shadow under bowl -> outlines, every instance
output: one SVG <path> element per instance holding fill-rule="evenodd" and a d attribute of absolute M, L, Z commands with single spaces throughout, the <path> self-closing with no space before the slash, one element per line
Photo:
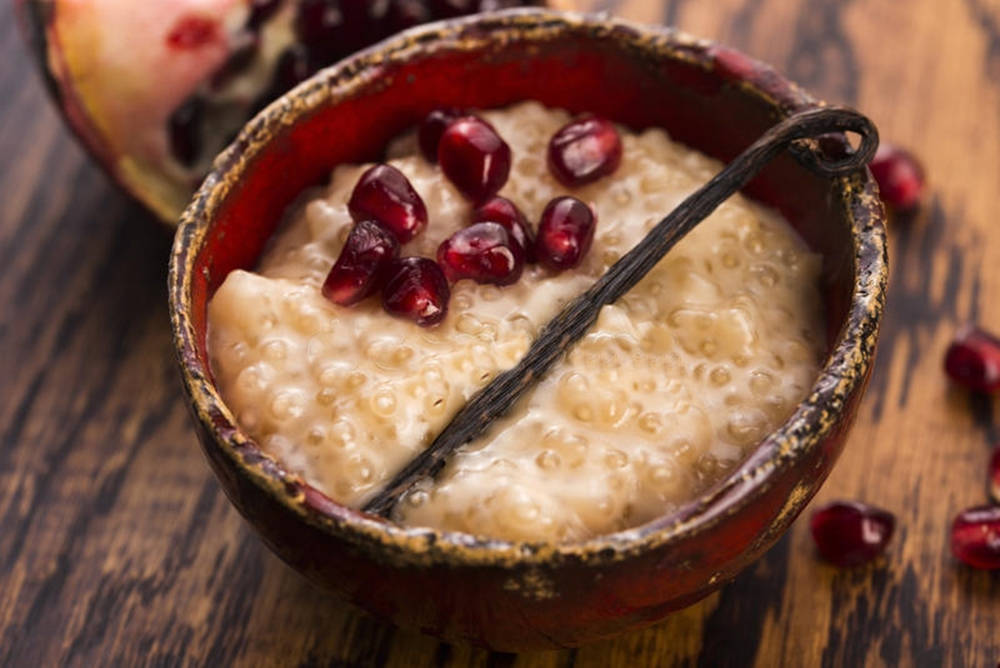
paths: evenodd
<path fill-rule="evenodd" d="M 817 490 L 839 454 L 869 376 L 885 294 L 887 269 L 882 207 L 867 169 L 834 180 L 817 177 L 787 153 L 772 162 L 745 190 L 752 197 L 779 210 L 823 260 L 822 282 L 829 348 L 818 379 L 792 416 L 760 444 L 731 474 L 678 511 L 636 528 L 575 543 L 515 543 L 418 528 L 406 528 L 337 504 L 287 471 L 241 430 L 214 383 L 206 349 L 206 302 L 231 270 L 253 268 L 287 206 L 306 188 L 326 181 L 333 165 L 377 160 L 388 140 L 439 106 L 491 108 L 533 98 L 549 106 L 598 113 L 637 130 L 663 126 L 674 139 L 727 162 L 783 116 L 819 103 L 768 67 L 729 49 L 664 28 L 640 26 L 609 18 L 524 9 L 421 27 L 386 41 L 314 76 L 260 113 L 221 156 L 182 218 L 171 259 L 169 293 L 174 341 L 203 449 L 233 504 L 283 560 L 315 582 L 383 618 L 445 638 L 509 650 L 575 646 L 649 624 L 708 595 L 757 558 L 777 540 Z"/>

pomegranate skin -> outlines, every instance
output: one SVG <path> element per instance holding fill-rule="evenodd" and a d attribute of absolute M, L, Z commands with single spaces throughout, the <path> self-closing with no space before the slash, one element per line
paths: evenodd
<path fill-rule="evenodd" d="M 947 375 L 956 383 L 975 391 L 990 393 L 1000 389 L 1000 340 L 991 334 L 971 325 L 961 330 L 950 345 L 945 355 L 944 366 Z"/>
<path fill-rule="evenodd" d="M 450 290 L 446 277 L 437 263 L 430 259 L 421 257 L 406 257 L 394 261 L 389 269 L 388 278 L 382 292 L 383 306 L 389 314 L 411 320 L 420 326 L 427 327 L 440 323 L 447 315 Z"/>
<path fill-rule="evenodd" d="M 491 125 L 476 116 L 464 116 L 451 122 L 441 136 L 438 148 L 438 161 L 443 172 L 463 195 L 474 202 L 480 202 L 496 194 L 508 180 L 511 163 L 511 151 L 509 145 L 499 136 Z"/>
<path fill-rule="evenodd" d="M 463 279 L 470 279 L 482 284 L 508 285 L 517 281 L 522 274 L 524 265 L 524 249 L 501 224 L 490 222 L 480 222 L 458 231 L 440 244 L 437 253 L 437 260 L 449 281 L 454 282 Z"/>
<path fill-rule="evenodd" d="M 548 146 L 547 158 L 550 171 L 563 185 L 573 188 L 588 184 L 612 173 L 618 168 L 622 157 L 622 146 L 620 136 L 612 123 L 605 119 L 589 115 L 570 122 L 554 134 Z"/>
<path fill-rule="evenodd" d="M 363 173 L 351 194 L 348 204 L 349 212 L 355 221 L 370 219 L 376 220 L 393 233 L 401 244 L 408 242 L 426 227 L 428 222 L 428 214 L 423 200 L 410 183 L 406 176 L 396 168 L 386 164 L 379 164 L 370 168 Z"/>
<path fill-rule="evenodd" d="M 485 222 L 493 222 L 502 225 L 521 246 L 525 252 L 525 261 L 534 263 L 534 238 L 526 218 L 519 208 L 510 200 L 504 197 L 495 196 L 482 204 L 472 212 L 472 223 Z"/>
<path fill-rule="evenodd" d="M 853 567 L 869 562 L 881 554 L 891 540 L 895 526 L 895 518 L 891 513 L 876 507 L 856 502 L 836 501 L 817 509 L 811 518 L 810 527 L 814 541 L 821 556 L 827 561 L 839 567 Z"/>
<path fill-rule="evenodd" d="M 546 207 L 542 214 L 535 242 L 535 255 L 542 264 L 555 271 L 562 271 L 579 265 L 591 246 L 595 232 L 597 219 L 591 207 L 576 198 L 566 196 L 553 199 Z"/>
<path fill-rule="evenodd" d="M 899 212 L 907 212 L 916 209 L 922 199 L 925 183 L 924 171 L 919 161 L 911 153 L 897 146 L 882 142 L 868 167 L 878 183 L 881 197 L 886 204 Z"/>
<path fill-rule="evenodd" d="M 989 505 L 970 508 L 963 511 L 954 519 L 951 530 L 951 548 L 955 557 L 972 568 L 988 570 L 1000 570 L 1000 505 Z"/>
<path fill-rule="evenodd" d="M 359 221 L 352 229 L 335 263 L 328 274 L 321 289 L 323 295 L 332 302 L 345 306 L 354 304 L 364 299 L 383 286 L 392 261 L 398 256 L 399 244 L 394 235 L 375 221 Z"/>

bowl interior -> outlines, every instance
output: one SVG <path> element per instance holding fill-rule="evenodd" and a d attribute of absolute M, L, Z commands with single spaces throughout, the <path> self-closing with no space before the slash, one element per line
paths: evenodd
<path fill-rule="evenodd" d="M 670 57 L 653 57 L 648 50 L 636 48 L 626 27 L 609 30 L 585 26 L 544 39 L 525 31 L 523 39 L 506 39 L 501 45 L 488 39 L 489 25 L 482 22 L 472 30 L 457 30 L 453 38 L 429 46 L 402 42 L 394 54 L 367 52 L 298 89 L 259 117 L 223 158 L 223 164 L 239 153 L 241 172 L 219 204 L 215 220 L 197 256 L 191 289 L 192 316 L 201 364 L 208 366 L 204 337 L 207 300 L 232 269 L 253 267 L 286 208 L 305 188 L 326 181 L 334 164 L 378 160 L 389 139 L 418 122 L 428 111 L 440 106 L 491 108 L 530 99 L 575 112 L 587 111 L 604 115 L 637 131 L 654 125 L 666 129 L 672 137 L 725 162 L 740 152 L 791 107 L 808 105 L 811 101 L 792 87 L 779 100 L 736 79 L 728 66 L 732 52 L 720 52 L 683 37 L 668 50 Z M 854 279 L 853 245 L 842 198 L 834 197 L 830 181 L 813 175 L 786 154 L 773 161 L 745 190 L 754 198 L 780 210 L 812 248 L 824 256 L 823 284 L 830 345 L 845 321 Z M 759 68 L 754 62 L 740 61 L 742 67 Z"/>

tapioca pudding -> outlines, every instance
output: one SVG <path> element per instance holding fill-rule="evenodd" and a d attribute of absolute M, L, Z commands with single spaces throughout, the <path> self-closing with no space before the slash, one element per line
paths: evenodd
<path fill-rule="evenodd" d="M 209 352 L 219 388 L 241 427 L 289 470 L 340 503 L 359 508 L 433 439 L 462 405 L 500 371 L 515 366 L 543 325 L 638 241 L 662 217 L 721 168 L 720 163 L 676 143 L 658 128 L 635 133 L 619 127 L 621 162 L 583 185 L 556 178 L 546 157 L 550 139 L 572 119 L 568 113 L 528 102 L 478 114 L 509 146 L 510 172 L 499 192 L 535 223 L 554 200 L 567 195 L 589 205 L 591 237 L 568 269 L 509 253 L 495 256 L 518 265 L 516 280 L 480 283 L 446 270 L 447 282 L 432 265 L 441 245 L 473 222 L 474 202 L 452 182 L 450 163 L 436 164 L 420 153 L 416 133 L 404 135 L 390 145 L 387 164 L 406 177 L 426 211 L 410 206 L 406 241 L 391 241 L 393 254 L 423 257 L 435 283 L 407 282 L 407 290 L 440 284 L 444 301 L 419 301 L 424 327 L 386 311 L 395 302 L 408 309 L 418 299 L 360 298 L 349 307 L 334 303 L 324 283 L 355 225 L 358 198 L 351 195 L 372 165 L 336 166 L 328 185 L 304 196 L 291 210 L 254 272 L 233 271 L 209 303 Z M 789 416 L 816 377 L 825 341 L 818 287 L 820 262 L 778 214 L 737 194 L 687 236 L 622 300 L 603 309 L 597 323 L 510 414 L 454 456 L 440 476 L 417 487 L 398 504 L 393 515 L 398 522 L 516 540 L 577 540 L 634 526 L 671 511 L 733 468 L 765 436 Z M 502 251 L 514 242 L 490 228 Z"/>

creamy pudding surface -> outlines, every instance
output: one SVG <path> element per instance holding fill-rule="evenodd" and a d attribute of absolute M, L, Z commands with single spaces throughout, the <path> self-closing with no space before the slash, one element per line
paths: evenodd
<path fill-rule="evenodd" d="M 763 437 L 788 418 L 817 376 L 825 340 L 818 287 L 821 258 L 810 252 L 779 215 L 736 194 L 688 235 L 622 301 L 603 308 L 597 323 L 510 414 L 454 456 L 437 480 L 422 483 L 397 505 L 394 518 L 400 522 L 513 540 L 576 540 L 635 526 L 672 511 L 733 468 Z M 515 365 L 540 330 L 572 298 L 584 290 L 684 198 L 721 170 L 721 164 L 673 141 L 659 128 L 634 133 L 619 127 L 624 155 L 616 173 L 570 191 L 551 176 L 545 163 L 548 140 L 572 117 L 527 101 L 506 109 L 481 112 L 511 147 L 514 165 L 502 191 L 534 222 L 552 197 L 569 194 L 593 205 L 598 221 L 593 245 L 580 267 L 555 274 L 539 265 L 528 265 L 516 284 L 500 287 L 461 280 L 453 285 L 449 312 L 442 324 L 428 329 L 384 313 L 377 296 L 350 307 L 334 305 L 319 290 L 353 223 L 346 204 L 359 177 L 370 165 L 338 165 L 327 187 L 308 193 L 293 207 L 255 272 L 233 271 L 209 303 L 209 351 L 218 386 L 241 426 L 289 470 L 340 503 L 359 508 L 443 429 L 458 409 L 496 374 Z M 413 132 L 393 142 L 388 162 L 404 173 L 428 206 L 428 229 L 402 247 L 402 254 L 434 257 L 439 243 L 471 222 L 472 206 L 418 150 Z"/>

